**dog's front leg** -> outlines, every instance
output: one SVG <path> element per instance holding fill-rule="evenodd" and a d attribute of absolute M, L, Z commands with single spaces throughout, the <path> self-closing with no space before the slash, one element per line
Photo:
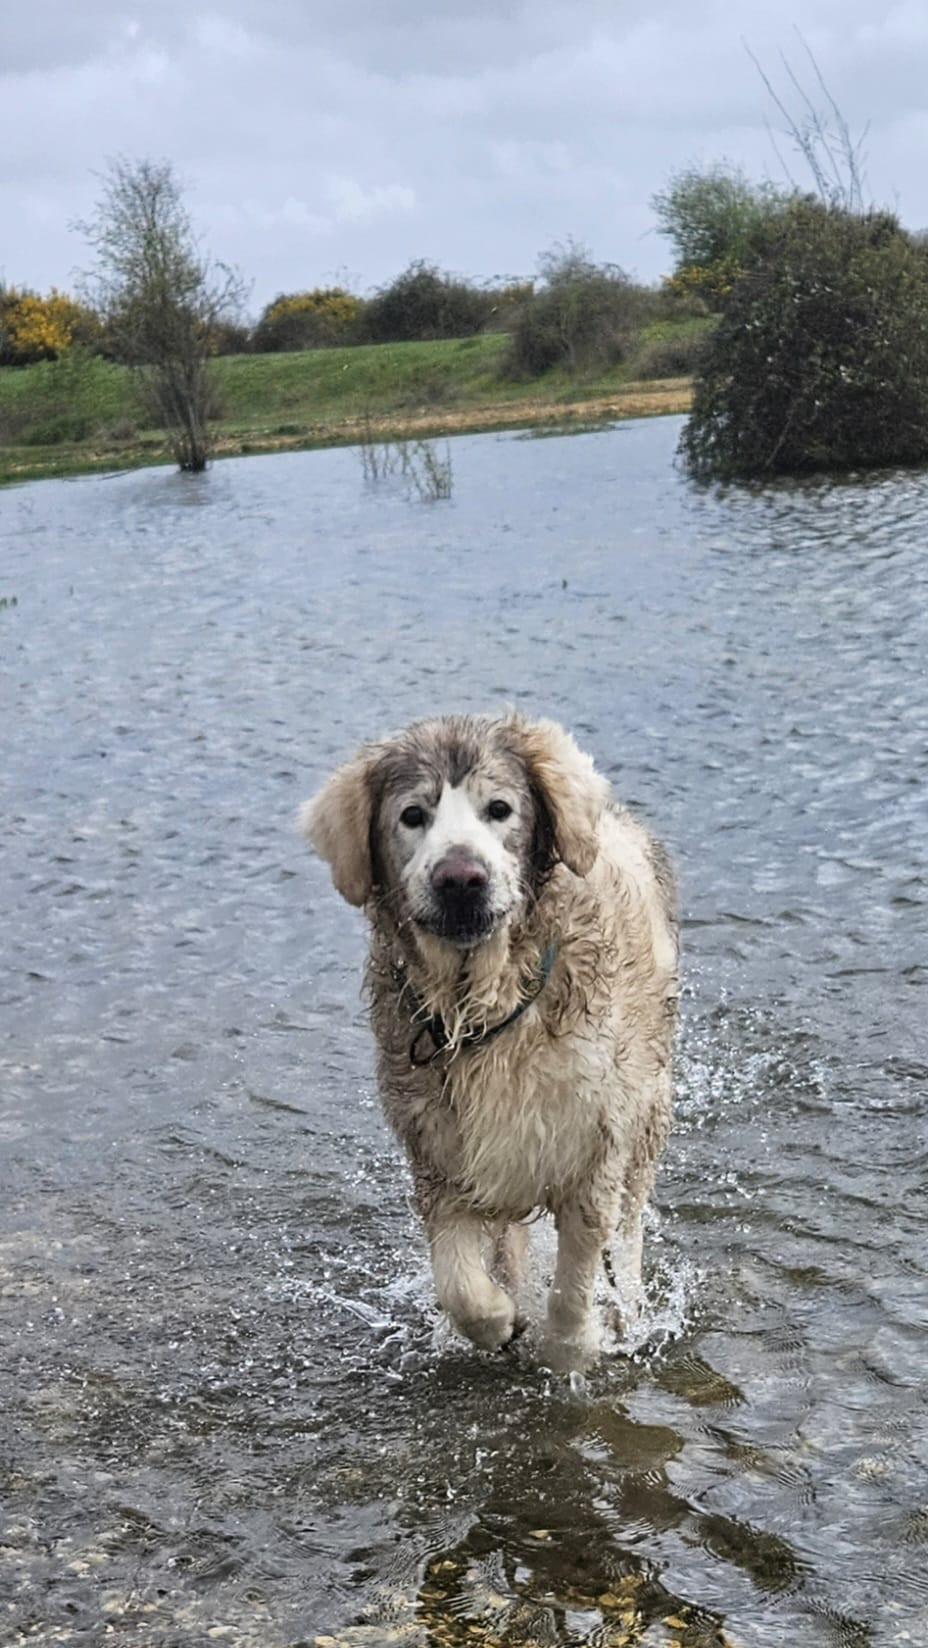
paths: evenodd
<path fill-rule="evenodd" d="M 509 1295 L 492 1281 L 485 1268 L 482 1257 L 483 1221 L 475 1215 L 456 1209 L 436 1209 L 428 1221 L 432 1265 L 438 1302 L 460 1332 L 481 1348 L 489 1350 L 500 1348 L 512 1338 L 515 1325 L 515 1307 Z"/>
<path fill-rule="evenodd" d="M 548 1301 L 548 1319 L 543 1358 L 552 1367 L 560 1371 L 582 1370 L 594 1360 L 600 1348 L 598 1323 L 593 1310 L 594 1285 L 603 1250 L 610 1236 L 614 1220 L 612 1202 L 606 1210 L 568 1201 L 556 1211 L 558 1242 L 556 1270 Z"/>

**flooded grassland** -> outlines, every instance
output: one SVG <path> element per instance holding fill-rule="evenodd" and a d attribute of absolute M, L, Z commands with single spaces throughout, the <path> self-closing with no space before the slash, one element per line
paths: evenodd
<path fill-rule="evenodd" d="M 454 499 L 433 507 L 364 483 L 354 451 L 230 461 L 197 481 L 160 471 L 12 489 L 0 495 L 3 978 L 0 987 L 0 1642 L 293 1647 L 301 1643 L 663 1644 L 866 1648 L 928 1642 L 926 863 L 928 856 L 928 476 L 900 475 L 710 497 L 693 492 L 672 469 L 673 419 L 566 439 L 463 438 L 453 443 Z M 297 804 L 358 740 L 417 714 L 511 703 L 564 720 L 672 846 L 681 877 L 686 962 L 676 1121 L 649 1228 L 647 1313 L 639 1334 L 575 1390 L 521 1357 L 486 1358 L 452 1339 L 437 1318 L 402 1161 L 379 1116 L 359 986 L 364 930 L 303 851 L 293 826 Z M 539 1275 L 551 1248 L 538 1232 Z"/>

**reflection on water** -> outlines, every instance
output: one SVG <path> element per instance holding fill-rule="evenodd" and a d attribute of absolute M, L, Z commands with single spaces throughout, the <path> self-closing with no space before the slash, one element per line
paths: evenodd
<path fill-rule="evenodd" d="M 359 1643 L 843 1645 L 928 1644 L 928 1499 L 925 1060 L 928 479 L 911 475 L 715 496 L 692 493 L 673 472 L 674 421 L 555 441 L 481 437 L 455 442 L 455 502 L 432 510 L 362 487 L 353 452 L 227 462 L 197 481 L 164 472 L 20 488 L 1 494 L 0 653 L 4 707 L 3 926 L 0 1262 L 0 1602 L 3 1642 L 233 1643 L 288 1648 L 319 1638 Z M 379 1119 L 359 986 L 363 933 L 301 850 L 292 825 L 297 803 L 356 740 L 420 714 L 505 701 L 564 719 L 673 844 L 682 874 L 687 961 L 676 1122 L 649 1235 L 648 1308 L 635 1338 L 574 1389 L 539 1372 L 529 1351 L 487 1359 L 456 1343 L 436 1317 L 401 1160 Z M 535 1232 L 539 1286 L 550 1258 L 550 1233 Z"/>

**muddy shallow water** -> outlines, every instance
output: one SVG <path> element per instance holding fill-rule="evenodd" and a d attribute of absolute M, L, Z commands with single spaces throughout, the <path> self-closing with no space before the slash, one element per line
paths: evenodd
<path fill-rule="evenodd" d="M 0 1642 L 292 1647 L 320 1636 L 356 1643 L 847 1645 L 928 1644 L 928 1352 L 926 974 L 928 959 L 928 475 L 699 496 L 671 468 L 677 419 L 567 439 L 469 438 L 453 442 L 454 501 L 433 506 L 364 484 L 355 451 L 228 461 L 197 481 L 163 471 L 20 488 L 0 494 L 0 638 L 3 976 L 0 985 Z M 564 719 L 671 844 L 681 873 L 686 960 L 676 1122 L 648 1235 L 648 1310 L 637 1339 L 573 1389 L 520 1356 L 483 1357 L 451 1339 L 436 1317 L 401 1160 L 378 1115 L 359 985 L 364 929 L 296 839 L 295 806 L 358 739 L 420 713 L 508 702 Z M 540 1230 L 535 1272 L 542 1276 L 551 1245 Z"/>

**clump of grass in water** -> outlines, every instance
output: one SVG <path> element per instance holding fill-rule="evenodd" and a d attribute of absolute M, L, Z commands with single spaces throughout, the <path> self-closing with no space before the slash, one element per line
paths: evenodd
<path fill-rule="evenodd" d="M 365 419 L 360 448 L 363 475 L 367 484 L 376 485 L 395 476 L 406 479 L 421 501 L 432 502 L 452 497 L 453 475 L 450 449 L 446 443 L 444 459 L 439 455 L 433 442 L 422 439 L 413 441 L 404 436 L 380 440 L 375 437 L 371 420 L 368 414 Z"/>
<path fill-rule="evenodd" d="M 366 415 L 360 446 L 361 461 L 364 478 L 367 483 L 374 485 L 392 477 L 399 470 L 401 474 L 406 474 L 408 466 L 408 442 L 404 440 L 378 440 L 374 435 L 370 417 Z"/>
<path fill-rule="evenodd" d="M 408 470 L 421 501 L 431 502 L 452 497 L 453 480 L 450 450 L 446 442 L 444 459 L 438 457 L 433 443 L 426 441 L 418 441 L 413 450 Z"/>

